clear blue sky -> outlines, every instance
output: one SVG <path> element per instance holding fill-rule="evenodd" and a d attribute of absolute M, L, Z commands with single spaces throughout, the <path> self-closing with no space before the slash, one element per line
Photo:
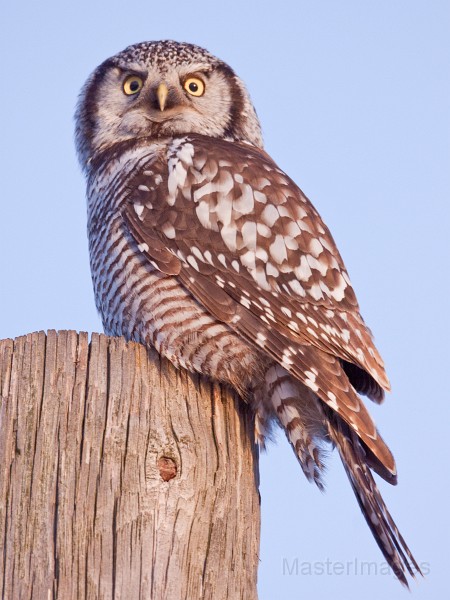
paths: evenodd
<path fill-rule="evenodd" d="M 74 154 L 72 114 L 80 86 L 99 62 L 132 42 L 169 38 L 197 43 L 230 63 L 246 81 L 262 122 L 267 150 L 310 197 L 330 227 L 347 264 L 364 315 L 385 358 L 394 389 L 382 407 L 369 406 L 398 461 L 399 485 L 394 489 L 381 482 L 381 490 L 408 544 L 429 572 L 427 580 L 412 585 L 414 600 L 444 598 L 449 549 L 449 471 L 448 422 L 449 323 L 450 81 L 450 3 L 445 0 L 359 0 L 223 1 L 156 2 L 152 0 L 55 2 L 57 0 L 2 2 L 0 18 L 2 25 L 1 164 L 0 270 L 2 279 L 0 337 L 10 337 L 47 328 L 99 331 L 102 327 L 95 311 L 89 271 L 85 225 L 84 183 Z M 330 460 L 327 493 L 323 495 L 306 481 L 282 437 L 261 460 L 262 530 L 260 600 L 340 597 L 350 599 L 410 598 L 390 574 L 384 574 L 382 557 L 364 522 L 338 459 Z M 379 574 L 363 577 L 355 561 L 375 561 Z M 298 558 L 299 575 L 287 571 Z"/>

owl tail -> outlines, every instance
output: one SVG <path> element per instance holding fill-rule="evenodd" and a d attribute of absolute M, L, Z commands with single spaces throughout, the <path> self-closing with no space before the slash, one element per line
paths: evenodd
<path fill-rule="evenodd" d="M 329 437 L 338 450 L 345 469 L 362 512 L 383 555 L 401 583 L 408 587 L 406 571 L 414 578 L 416 573 L 422 574 L 418 565 L 391 516 L 383 500 L 367 463 L 367 458 L 363 447 L 357 436 L 341 418 L 337 417 L 328 422 Z"/>

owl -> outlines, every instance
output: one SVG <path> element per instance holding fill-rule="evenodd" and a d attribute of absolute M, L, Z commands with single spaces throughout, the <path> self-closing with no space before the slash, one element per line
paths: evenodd
<path fill-rule="evenodd" d="M 88 229 L 91 269 L 97 307 L 107 334 L 121 336 L 153 347 L 175 365 L 232 386 L 254 411 L 256 437 L 262 447 L 274 423 L 284 430 L 306 477 L 323 489 L 324 458 L 330 446 L 337 449 L 360 507 L 378 545 L 398 578 L 407 585 L 406 575 L 421 571 L 387 510 L 371 471 L 393 484 L 397 483 L 395 461 L 359 395 L 380 403 L 389 384 L 381 358 L 361 315 L 347 272 L 331 234 L 310 201 L 264 150 L 260 125 L 245 85 L 228 65 L 198 46 L 168 41 L 135 44 L 102 63 L 89 78 L 82 91 L 76 114 L 76 142 L 79 159 L 87 181 Z"/>

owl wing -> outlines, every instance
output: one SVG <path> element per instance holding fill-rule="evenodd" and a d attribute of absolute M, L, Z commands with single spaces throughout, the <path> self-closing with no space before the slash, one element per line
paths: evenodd
<path fill-rule="evenodd" d="M 172 141 L 165 156 L 141 166 L 130 180 L 128 200 L 122 212 L 125 223 L 138 246 L 155 268 L 168 275 L 174 275 L 208 311 L 278 362 L 313 391 L 348 423 L 394 479 L 395 465 L 391 453 L 380 437 L 370 416 L 355 389 L 379 402 L 389 385 L 382 361 L 374 345 L 371 334 L 360 316 L 358 305 L 342 260 L 330 233 L 317 212 L 295 183 L 284 174 L 266 154 L 249 145 L 209 139 L 198 134 Z"/>

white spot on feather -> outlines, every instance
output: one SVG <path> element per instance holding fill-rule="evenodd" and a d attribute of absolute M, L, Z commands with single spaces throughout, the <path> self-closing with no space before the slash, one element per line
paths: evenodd
<path fill-rule="evenodd" d="M 315 381 L 309 378 L 307 378 L 304 382 L 306 386 L 310 388 L 312 391 L 317 392 L 319 388 Z"/>
<path fill-rule="evenodd" d="M 199 271 L 199 267 L 197 261 L 194 256 L 190 255 L 188 255 L 186 259 L 187 261 L 195 270 Z"/>
<path fill-rule="evenodd" d="M 291 355 L 292 354 L 288 351 L 290 350 L 284 350 L 283 353 L 281 361 L 281 365 L 287 369 L 293 364 L 293 362 L 290 357 Z"/>
<path fill-rule="evenodd" d="M 256 342 L 259 346 L 264 347 L 267 337 L 263 334 L 260 332 L 258 332 L 257 335 Z"/>
<path fill-rule="evenodd" d="M 306 316 L 302 313 L 301 312 L 297 312 L 296 315 L 296 317 L 302 321 L 306 326 L 307 322 L 308 324 Z"/>
<path fill-rule="evenodd" d="M 292 330 L 296 332 L 299 332 L 300 330 L 297 323 L 294 321 L 292 320 L 288 322 L 288 327 Z"/>
<path fill-rule="evenodd" d="M 341 272 L 342 276 L 349 287 L 351 284 L 350 279 L 348 275 L 345 271 L 343 271 Z"/>
<path fill-rule="evenodd" d="M 251 301 L 246 297 L 245 296 L 241 296 L 240 300 L 240 304 L 246 308 L 249 309 L 251 305 Z"/>
<path fill-rule="evenodd" d="M 301 235 L 301 231 L 297 222 L 293 221 L 289 221 L 285 226 L 284 229 L 285 233 L 290 236 L 295 238 Z"/>
<path fill-rule="evenodd" d="M 268 255 L 265 249 L 264 249 L 259 246 L 256 249 L 255 254 L 256 252 L 256 257 L 261 260 L 265 263 L 268 261 Z"/>
<path fill-rule="evenodd" d="M 322 276 L 326 275 L 328 269 L 328 265 L 318 260 L 313 256 L 307 253 L 306 258 L 308 263 L 311 268 L 316 270 L 320 272 Z"/>
<path fill-rule="evenodd" d="M 231 225 L 223 226 L 220 232 L 223 240 L 226 245 L 231 252 L 235 252 L 237 248 L 236 244 L 236 240 L 237 232 L 235 225 Z"/>
<path fill-rule="evenodd" d="M 292 250 L 294 251 L 298 249 L 299 246 L 298 243 L 295 238 L 293 238 L 289 236 L 284 236 L 284 242 L 287 249 Z"/>
<path fill-rule="evenodd" d="M 192 164 L 192 159 L 194 155 L 194 148 L 192 144 L 184 142 L 181 147 L 177 154 L 178 158 L 189 166 L 193 165 Z"/>
<path fill-rule="evenodd" d="M 212 255 L 210 251 L 208 250 L 207 249 L 204 253 L 204 257 L 209 264 L 214 265 L 214 263 Z"/>
<path fill-rule="evenodd" d="M 333 410 L 338 411 L 339 405 L 338 407 L 337 399 L 334 393 L 330 391 L 327 392 L 328 401 L 327 403 Z"/>
<path fill-rule="evenodd" d="M 195 210 L 198 218 L 203 227 L 209 229 L 211 228 L 209 203 L 206 201 L 200 201 L 197 205 Z"/>
<path fill-rule="evenodd" d="M 292 291 L 298 295 L 303 297 L 306 295 L 305 291 L 301 285 L 300 284 L 298 280 L 294 279 L 288 282 L 288 284 Z"/>
<path fill-rule="evenodd" d="M 266 225 L 262 223 L 257 223 L 257 233 L 263 237 L 265 238 L 269 238 L 271 236 L 271 232 L 270 228 Z"/>
<path fill-rule="evenodd" d="M 259 266 L 251 271 L 251 274 L 254 279 L 259 286 L 263 289 L 268 291 L 271 289 L 270 285 L 267 281 L 267 279 L 265 269 Z"/>
<path fill-rule="evenodd" d="M 246 221 L 242 227 L 241 232 L 243 239 L 244 244 L 248 249 L 252 250 L 256 250 L 256 240 L 257 238 L 256 233 L 257 229 L 255 221 Z"/>
<path fill-rule="evenodd" d="M 305 255 L 302 255 L 300 259 L 300 265 L 294 269 L 294 274 L 295 272 L 296 277 L 302 281 L 308 281 L 311 276 L 312 276 L 312 272 Z"/>
<path fill-rule="evenodd" d="M 165 236 L 170 239 L 175 239 L 176 235 L 176 233 L 175 229 L 172 224 L 168 223 L 165 223 L 162 227 L 161 229 Z"/>
<path fill-rule="evenodd" d="M 292 219 L 292 214 L 288 206 L 280 205 L 278 205 L 277 208 L 278 211 L 280 216 L 283 217 L 287 217 L 291 219 Z"/>
<path fill-rule="evenodd" d="M 279 214 L 275 206 L 271 204 L 266 205 L 261 214 L 261 219 L 268 227 L 272 227 L 279 217 Z"/>
<path fill-rule="evenodd" d="M 267 262 L 266 267 L 266 272 L 267 276 L 278 277 L 279 275 L 279 271 L 271 262 Z"/>
<path fill-rule="evenodd" d="M 356 350 L 356 354 L 359 360 L 363 363 L 365 362 L 365 358 L 363 350 L 359 347 Z"/>
<path fill-rule="evenodd" d="M 192 254 L 197 258 L 202 261 L 203 261 L 203 257 L 204 258 L 200 250 L 195 246 L 191 246 L 190 249 Z M 206 253 L 205 251 L 205 255 L 206 257 Z"/>
<path fill-rule="evenodd" d="M 144 210 L 144 206 L 140 204 L 135 203 L 133 206 L 135 211 L 135 212 L 140 219 Z"/>
<path fill-rule="evenodd" d="M 273 243 L 269 246 L 270 253 L 273 259 L 279 264 L 288 259 L 287 258 L 287 253 L 285 244 L 283 236 L 279 234 L 277 234 Z"/>
<path fill-rule="evenodd" d="M 227 196 L 221 196 L 215 210 L 218 220 L 225 226 L 231 225 L 232 220 L 232 212 L 233 206 L 229 197 Z"/>
<path fill-rule="evenodd" d="M 334 254 L 334 250 L 332 246 L 325 238 L 321 237 L 319 237 L 319 241 L 323 247 L 327 250 L 332 254 Z"/>
<path fill-rule="evenodd" d="M 321 289 L 319 284 L 313 284 L 308 291 L 309 295 L 316 300 L 322 299 L 323 297 L 323 293 Z"/>
<path fill-rule="evenodd" d="M 315 330 L 308 326 L 306 329 L 307 332 L 315 338 L 318 339 L 318 336 Z"/>
<path fill-rule="evenodd" d="M 307 221 L 305 219 L 301 219 L 295 222 L 297 223 L 301 231 L 305 231 L 313 235 L 314 233 Z"/>
<path fill-rule="evenodd" d="M 225 255 L 223 253 L 219 253 L 217 256 L 219 262 L 225 267 L 227 267 L 227 264 Z"/>
<path fill-rule="evenodd" d="M 287 316 L 289 318 L 293 317 L 292 316 L 292 312 L 289 308 L 282 306 L 281 308 L 281 312 Z"/>
<path fill-rule="evenodd" d="M 304 373 L 308 379 L 309 379 L 313 382 L 317 381 L 316 380 L 316 376 L 312 371 L 306 370 L 305 369 Z"/>
<path fill-rule="evenodd" d="M 218 275 L 216 275 L 216 283 L 220 286 L 218 287 L 224 288 L 225 284 L 225 282 L 223 278 Z"/>
<path fill-rule="evenodd" d="M 240 256 L 240 260 L 243 265 L 250 269 L 255 269 L 255 258 L 256 256 L 254 251 L 252 250 L 248 250 L 248 251 Z"/>
<path fill-rule="evenodd" d="M 347 329 L 342 329 L 341 332 L 341 336 L 345 343 L 348 343 L 350 339 L 350 331 Z M 373 353 L 373 350 L 370 348 L 369 351 L 369 353 L 371 349 Z"/>
<path fill-rule="evenodd" d="M 325 283 L 324 281 L 320 281 L 319 284 L 320 287 L 324 294 L 329 297 L 331 293 L 329 288 Z"/>
<path fill-rule="evenodd" d="M 309 244 L 309 250 L 314 257 L 318 257 L 323 251 L 324 249 L 322 245 L 318 239 L 316 238 L 312 238 Z"/>
<path fill-rule="evenodd" d="M 332 296 L 335 300 L 340 301 L 344 298 L 345 294 L 345 290 L 347 287 L 347 283 L 344 278 L 342 274 L 340 276 L 339 284 L 330 292 Z"/>
<path fill-rule="evenodd" d="M 252 212 L 254 208 L 254 200 L 252 187 L 247 184 L 243 184 L 240 188 L 242 192 L 241 196 L 234 200 L 233 201 L 233 209 L 237 211 L 242 214 L 248 214 Z"/>
<path fill-rule="evenodd" d="M 267 198 L 265 194 L 257 190 L 253 192 L 255 200 L 260 203 L 265 204 L 267 203 Z"/>
<path fill-rule="evenodd" d="M 174 205 L 176 198 L 176 190 L 184 186 L 187 174 L 187 170 L 181 161 L 175 162 L 174 166 L 170 170 L 171 162 L 169 160 L 169 169 L 168 186 L 169 196 L 167 197 L 167 201 L 169 205 Z"/>
<path fill-rule="evenodd" d="M 208 195 L 209 195 L 214 192 L 218 192 L 218 186 L 214 185 L 210 182 L 207 182 L 196 190 L 194 191 L 193 196 L 194 202 L 199 202 L 203 196 Z M 208 205 L 209 207 L 209 202 Z"/>

